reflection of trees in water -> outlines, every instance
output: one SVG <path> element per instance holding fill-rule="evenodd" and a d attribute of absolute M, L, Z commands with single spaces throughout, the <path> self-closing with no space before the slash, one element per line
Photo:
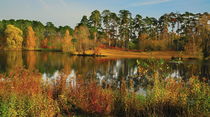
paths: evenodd
<path fill-rule="evenodd" d="M 207 78 L 209 81 L 210 79 L 210 68 L 209 67 L 210 65 L 206 63 L 210 63 L 210 61 L 203 61 L 202 64 L 201 72 L 201 76 Z"/>
<path fill-rule="evenodd" d="M 66 74 L 70 74 L 72 70 L 72 67 L 75 62 L 75 60 L 78 58 L 75 56 L 71 56 L 71 57 L 67 54 L 62 54 L 59 58 L 61 59 L 61 63 L 63 66 L 62 72 L 64 72 Z"/>
<path fill-rule="evenodd" d="M 81 77 L 90 78 L 94 78 L 96 71 L 96 67 L 97 69 L 98 64 L 95 63 L 95 59 L 92 57 L 77 57 L 73 65 L 74 70 L 75 68 L 76 74 L 79 74 L 83 76 Z"/>
<path fill-rule="evenodd" d="M 50 77 L 57 71 L 61 71 L 66 74 L 71 74 L 72 70 L 74 70 L 76 75 L 79 75 L 87 79 L 93 78 L 97 78 L 100 83 L 106 83 L 115 86 L 115 87 L 120 86 L 121 80 L 125 80 L 127 84 L 132 78 L 134 81 L 134 85 L 139 87 L 139 84 L 143 84 L 147 83 L 147 80 L 138 78 L 136 59 L 112 59 L 93 57 L 85 57 L 71 56 L 68 54 L 57 52 L 43 52 L 23 51 L 23 58 L 21 51 L 8 51 L 10 52 L 0 53 L 0 71 L 7 72 L 16 70 L 16 67 L 22 67 L 24 63 L 27 69 L 33 70 L 37 69 L 42 73 L 47 73 Z M 162 71 L 172 73 L 176 70 L 185 81 L 193 75 L 197 75 L 197 76 L 209 78 L 210 71 L 209 68 L 208 61 L 203 61 L 199 62 L 190 60 L 192 61 L 185 61 L 181 64 L 169 63 L 170 71 Z M 154 69 L 158 69 L 158 67 L 155 63 L 153 66 L 148 67 L 149 71 L 154 71 Z M 141 61 L 147 62 L 148 60 L 146 59 Z M 166 69 L 167 65 L 162 68 Z"/>
<path fill-rule="evenodd" d="M 127 82 L 125 83 L 129 83 L 129 76 L 131 76 L 135 74 L 135 70 L 134 70 L 136 65 L 135 60 L 121 59 L 123 60 L 111 60 L 103 61 L 101 62 L 99 58 L 99 62 L 97 59 L 96 65 L 100 65 L 96 68 L 97 75 L 98 81 L 99 79 L 100 85 L 102 83 L 106 85 L 108 84 L 110 87 L 110 85 L 116 88 L 121 85 L 121 81 L 124 80 Z"/>
<path fill-rule="evenodd" d="M 30 52 L 27 52 L 26 56 L 27 68 L 30 70 L 35 70 L 36 68 L 35 64 L 36 65 L 37 54 L 36 56 L 37 53 L 33 51 L 28 51 Z"/>
<path fill-rule="evenodd" d="M 202 79 L 203 78 L 208 78 L 209 80 L 210 76 L 210 73 L 208 61 L 185 61 L 184 63 L 180 64 L 170 64 L 171 69 L 173 70 L 177 70 L 179 73 L 183 80 L 187 80 L 191 77 L 194 76 L 198 76 Z"/>
<path fill-rule="evenodd" d="M 22 51 L 9 51 L 6 55 L 6 72 L 8 72 L 8 73 L 16 71 L 17 68 L 19 67 L 23 67 L 23 64 Z"/>
<path fill-rule="evenodd" d="M 61 70 L 63 67 L 61 63 L 61 58 L 59 57 L 63 54 L 62 53 L 50 52 L 38 52 L 37 61 L 36 68 L 42 73 L 47 73 L 51 75 L 56 71 L 59 70 Z"/>
<path fill-rule="evenodd" d="M 6 59 L 7 59 L 5 55 L 5 52 L 4 51 L 0 51 L 0 73 L 2 73 L 6 72 L 6 65 L 7 67 L 6 63 Z"/>

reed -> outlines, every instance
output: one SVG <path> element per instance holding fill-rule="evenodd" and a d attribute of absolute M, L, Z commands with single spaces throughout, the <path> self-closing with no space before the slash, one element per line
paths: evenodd
<path fill-rule="evenodd" d="M 71 116 L 75 115 L 104 116 L 127 116 L 131 117 L 138 116 L 208 116 L 210 113 L 210 86 L 204 82 L 200 81 L 198 77 L 194 76 L 190 78 L 187 82 L 180 80 L 176 80 L 172 78 L 163 79 L 156 71 L 152 76 L 152 84 L 147 89 L 146 95 L 139 94 L 133 90 L 133 80 L 128 81 L 122 80 L 119 88 L 115 89 L 108 87 L 103 87 L 98 84 L 96 80 L 77 77 L 75 86 L 68 82 L 66 74 L 61 74 L 56 80 L 52 81 L 43 80 L 40 73 L 20 68 L 17 68 L 16 72 L 0 75 L 0 112 L 2 116 Z"/>

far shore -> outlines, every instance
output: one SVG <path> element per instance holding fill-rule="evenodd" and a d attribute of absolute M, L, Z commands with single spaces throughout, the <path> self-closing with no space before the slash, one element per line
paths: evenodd
<path fill-rule="evenodd" d="M 100 51 L 100 55 L 104 56 L 106 58 L 159 58 L 168 59 L 175 58 L 192 59 L 201 59 L 197 56 L 187 55 L 186 53 L 178 51 L 155 51 L 141 52 L 137 52 L 121 50 L 113 49 L 101 49 Z M 92 53 L 94 52 L 90 51 L 85 52 L 89 55 L 94 54 Z"/>
<path fill-rule="evenodd" d="M 83 54 L 76 52 L 72 55 L 79 56 L 90 56 L 101 57 L 109 59 L 124 58 L 156 58 L 169 59 L 174 58 L 191 59 L 202 59 L 198 56 L 195 56 L 184 53 L 186 52 L 178 51 L 144 51 L 140 52 L 130 51 L 115 49 L 109 49 L 103 48 L 102 50 L 101 48 L 98 54 L 94 54 L 93 50 L 87 50 L 85 53 L 87 54 Z M 36 51 L 53 52 L 62 52 L 61 50 L 51 49 L 37 49 L 33 50 L 22 50 L 25 51 Z M 6 50 L 4 51 L 8 51 L 10 50 Z M 19 51 L 21 51 L 20 49 Z"/>

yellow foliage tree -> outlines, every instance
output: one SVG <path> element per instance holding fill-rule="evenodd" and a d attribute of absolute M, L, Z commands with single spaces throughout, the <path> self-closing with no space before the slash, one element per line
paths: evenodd
<path fill-rule="evenodd" d="M 6 42 L 5 42 L 6 44 L 5 49 L 13 50 L 17 50 L 22 48 L 22 44 L 23 40 L 22 36 L 23 32 L 18 28 L 13 25 L 7 25 L 7 27 L 5 31 L 6 38 Z"/>
<path fill-rule="evenodd" d="M 26 41 L 26 49 L 33 50 L 35 49 L 36 43 L 36 38 L 35 33 L 32 27 L 30 26 L 26 29 L 28 29 Z"/>
<path fill-rule="evenodd" d="M 76 44 L 77 48 L 76 46 L 78 52 L 81 53 L 79 52 L 83 52 L 84 55 L 85 53 L 85 49 L 86 51 L 89 47 L 90 43 L 89 35 L 90 37 L 90 32 L 87 26 L 85 25 L 80 25 L 76 27 L 74 31 L 74 38 L 77 39 L 77 46 Z"/>
<path fill-rule="evenodd" d="M 73 52 L 73 48 L 72 44 L 71 40 L 72 42 L 72 36 L 70 36 L 69 31 L 70 30 L 66 30 L 65 35 L 62 42 L 63 42 L 62 45 L 62 51 L 65 52 Z"/>

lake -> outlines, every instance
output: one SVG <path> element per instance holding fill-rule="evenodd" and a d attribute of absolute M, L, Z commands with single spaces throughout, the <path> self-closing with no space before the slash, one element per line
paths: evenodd
<path fill-rule="evenodd" d="M 123 79 L 127 81 L 131 79 L 134 81 L 136 92 L 140 86 L 146 86 L 149 81 L 144 77 L 149 77 L 150 72 L 161 68 L 155 62 L 159 61 L 154 58 L 153 63 L 148 59 L 114 59 L 110 59 L 106 57 L 91 57 L 71 56 L 67 54 L 59 52 L 55 52 L 23 51 L 0 51 L 0 73 L 7 73 L 15 71 L 18 67 L 23 67 L 30 70 L 38 70 L 43 76 L 43 80 L 49 79 L 54 80 L 60 75 L 58 74 L 64 73 L 68 75 L 68 79 L 67 80 L 71 81 L 77 77 L 84 77 L 88 79 L 96 78 L 98 82 L 102 85 L 107 84 L 114 88 L 118 87 L 121 80 Z M 210 78 L 210 61 L 194 60 L 184 60 L 179 63 L 168 60 L 164 60 L 164 65 L 162 65 L 160 74 L 164 73 L 166 78 L 169 77 L 173 77 L 173 78 L 186 80 L 193 75 L 198 76 L 202 79 L 204 76 L 207 80 L 205 81 L 209 82 Z M 151 65 L 153 66 L 148 66 L 149 71 L 147 71 L 147 75 L 142 76 L 138 69 L 137 60 L 144 64 Z"/>

